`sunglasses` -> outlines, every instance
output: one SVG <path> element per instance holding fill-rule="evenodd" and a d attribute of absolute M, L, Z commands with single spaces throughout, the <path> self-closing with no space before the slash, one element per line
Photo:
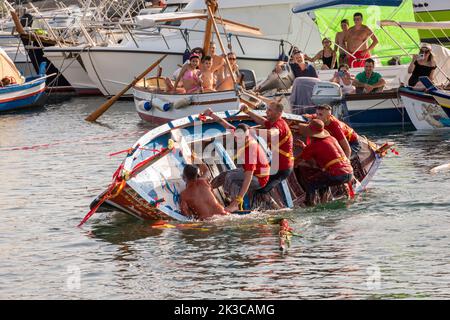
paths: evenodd
<path fill-rule="evenodd" d="M 431 51 L 428 49 L 421 49 L 420 52 L 423 53 L 427 53 Z"/>
<path fill-rule="evenodd" d="M 228 60 L 236 60 L 236 58 L 230 58 L 229 56 Z"/>

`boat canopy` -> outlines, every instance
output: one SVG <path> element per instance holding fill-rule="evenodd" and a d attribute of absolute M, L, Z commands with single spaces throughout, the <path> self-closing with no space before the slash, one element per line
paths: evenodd
<path fill-rule="evenodd" d="M 24 81 L 24 79 L 20 73 L 20 72 L 4 50 L 0 48 L 0 79 L 2 79 L 7 76 L 12 76 L 16 80 L 17 84 L 22 84 Z"/>
<path fill-rule="evenodd" d="M 136 16 L 136 20 L 137 24 L 144 28 L 149 28 L 157 26 L 158 23 L 173 21 L 188 20 L 193 20 L 198 19 L 205 20 L 208 18 L 208 14 L 203 13 L 183 12 L 174 12 L 170 13 L 165 13 Z M 262 34 L 259 28 L 236 22 L 226 19 L 215 17 L 218 24 L 225 24 L 227 31 L 231 32 L 235 32 L 251 34 L 260 36 Z"/>
<path fill-rule="evenodd" d="M 391 20 L 383 20 L 378 22 L 379 27 L 390 26 L 394 26 L 396 27 L 416 29 L 425 30 L 438 29 L 436 30 L 449 29 L 450 31 L 450 21 L 428 22 L 399 22 Z"/>
<path fill-rule="evenodd" d="M 360 6 L 369 6 L 373 5 L 378 6 L 391 6 L 396 7 L 401 6 L 402 0 L 308 0 L 303 2 L 295 7 L 291 10 L 295 13 L 300 13 L 333 6 L 349 5 Z"/>

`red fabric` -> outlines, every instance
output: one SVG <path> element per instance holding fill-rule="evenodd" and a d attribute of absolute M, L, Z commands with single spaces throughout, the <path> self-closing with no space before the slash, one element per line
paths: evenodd
<path fill-rule="evenodd" d="M 322 169 L 331 161 L 341 157 L 345 157 L 345 155 L 337 140 L 332 136 L 330 136 L 323 139 L 312 139 L 311 144 L 306 146 L 301 154 L 301 158 L 305 160 L 315 160 L 316 164 Z M 329 166 L 326 171 L 333 176 L 337 176 L 345 174 L 353 173 L 353 169 L 349 162 L 342 161 Z"/>
<path fill-rule="evenodd" d="M 257 176 L 260 186 L 263 187 L 266 185 L 269 179 L 270 170 L 270 166 L 266 154 L 262 148 L 254 139 L 250 138 L 250 143 L 246 144 L 245 153 L 245 159 L 243 165 L 244 171 L 252 171 L 255 176 Z M 261 177 L 258 177 L 260 174 L 265 176 Z M 238 161 L 239 164 L 239 158 Z"/>
<path fill-rule="evenodd" d="M 334 137 L 339 141 L 340 141 L 345 138 L 347 139 L 349 143 L 356 141 L 358 137 L 355 131 L 345 123 L 339 120 L 333 116 L 332 115 L 329 124 L 325 126 L 325 129 Z"/>
<path fill-rule="evenodd" d="M 284 119 L 281 118 L 276 121 L 277 122 L 271 123 L 268 121 L 265 122 L 265 128 L 269 130 L 275 128 L 279 130 L 279 138 L 278 142 L 282 142 L 289 133 L 290 137 L 287 141 L 280 145 L 278 145 L 279 149 L 280 150 L 288 154 L 293 157 L 293 137 L 290 129 L 288 125 Z M 292 168 L 294 164 L 294 162 L 292 158 L 289 158 L 282 154 L 278 154 L 278 170 L 286 170 Z M 272 161 L 274 161 L 276 155 L 272 154 Z"/>
<path fill-rule="evenodd" d="M 354 53 L 353 56 L 349 55 L 347 55 L 347 61 L 350 68 L 364 67 L 365 63 L 365 60 L 370 58 L 371 56 L 369 52 L 367 52 L 364 54 L 363 55 L 362 51 L 358 51 Z M 355 56 L 355 58 L 352 57 Z"/>

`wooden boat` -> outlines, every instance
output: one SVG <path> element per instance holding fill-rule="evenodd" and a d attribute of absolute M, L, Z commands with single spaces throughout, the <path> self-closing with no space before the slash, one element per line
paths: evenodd
<path fill-rule="evenodd" d="M 241 103 L 241 98 L 255 105 L 262 104 L 260 100 L 250 94 L 242 92 L 238 93 L 234 90 L 202 93 L 184 94 L 174 94 L 165 92 L 164 78 L 150 78 L 139 81 L 133 89 L 133 93 L 136 109 L 140 117 L 145 121 L 153 123 L 162 124 L 172 120 L 186 117 L 193 114 L 198 114 L 207 108 L 211 108 L 216 112 L 238 109 Z"/>
<path fill-rule="evenodd" d="M 8 111 L 25 108 L 42 106 L 45 103 L 46 97 L 45 93 L 46 85 L 45 64 L 41 66 L 41 74 L 36 76 L 30 76 L 26 78 L 22 77 L 19 71 L 3 49 L 0 49 L 0 62 L 2 66 L 0 73 L 0 78 L 9 77 L 11 81 L 11 84 L 0 88 L 0 112 Z"/>
<path fill-rule="evenodd" d="M 127 155 L 113 176 L 113 181 L 109 188 L 96 198 L 91 205 L 91 210 L 80 225 L 86 221 L 97 209 L 112 209 L 124 212 L 143 220 L 172 219 L 182 221 L 191 220 L 180 212 L 178 201 L 180 194 L 184 188 L 182 173 L 185 164 L 190 162 L 192 150 L 207 164 L 210 171 L 210 178 L 216 177 L 222 172 L 237 167 L 227 150 L 234 149 L 235 143 L 231 133 L 215 122 L 201 120 L 198 116 L 194 115 L 172 121 L 150 131 L 142 137 L 127 151 Z M 275 202 L 278 208 L 290 208 L 303 205 L 305 194 L 303 185 L 306 178 L 312 173 L 311 169 L 296 169 L 294 173 L 267 197 L 255 201 L 251 194 L 245 201 L 247 213 L 257 209 L 271 209 Z M 364 138 L 361 138 L 362 149 L 352 162 L 356 179 L 353 184 L 354 193 L 363 192 L 375 174 L 387 150 L 392 146 L 388 143 L 380 147 Z M 237 114 L 235 110 L 216 113 L 234 125 L 244 122 L 251 126 L 257 125 L 245 114 Z M 298 124 L 307 122 L 303 117 L 285 113 L 284 118 L 294 130 Z M 341 187 L 331 187 L 335 198 L 343 196 L 345 188 Z M 216 190 L 216 195 L 220 202 L 227 204 L 222 187 Z M 293 130 L 294 139 L 304 138 L 299 131 Z M 267 145 L 263 139 L 258 139 L 261 146 L 267 150 Z M 295 146 L 294 155 L 297 156 L 302 150 Z M 262 116 L 263 111 L 255 111 Z"/>
<path fill-rule="evenodd" d="M 400 88 L 399 94 L 412 121 L 412 122 L 417 130 L 425 130 L 450 129 L 450 91 L 438 90 L 427 77 L 420 77 L 420 81 L 424 84 L 427 89 L 427 92 L 412 90 L 414 89 L 408 87 Z"/>

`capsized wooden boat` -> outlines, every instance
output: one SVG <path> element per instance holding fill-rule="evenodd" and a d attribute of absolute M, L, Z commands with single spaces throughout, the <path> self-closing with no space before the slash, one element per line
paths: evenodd
<path fill-rule="evenodd" d="M 253 105 L 262 105 L 260 100 L 247 93 L 234 90 L 187 94 L 175 94 L 165 92 L 166 89 L 163 78 L 151 78 L 141 80 L 133 88 L 133 93 L 136 109 L 140 117 L 145 121 L 153 123 L 162 124 L 172 120 L 186 117 L 193 114 L 197 114 L 210 107 L 214 112 L 221 112 L 229 110 L 239 109 L 242 100 L 247 101 Z"/>
<path fill-rule="evenodd" d="M 91 205 L 91 211 L 80 225 L 86 221 L 97 209 L 113 208 L 144 220 L 174 219 L 181 221 L 190 221 L 180 211 L 178 201 L 185 184 L 182 179 L 182 172 L 185 164 L 190 162 L 192 149 L 207 164 L 211 179 L 223 172 L 237 167 L 227 150 L 235 149 L 234 140 L 230 133 L 217 123 L 210 121 L 202 122 L 199 116 L 194 115 L 172 121 L 150 131 L 142 137 L 129 149 L 126 157 L 113 176 L 113 181 L 109 188 L 96 198 Z M 303 205 L 305 194 L 303 185 L 306 178 L 313 173 L 309 170 L 297 168 L 294 173 L 267 197 L 253 201 L 249 195 L 245 202 L 249 211 L 264 208 L 270 209 L 274 202 L 279 208 L 290 208 Z M 376 172 L 385 154 L 392 144 L 387 143 L 380 148 L 365 138 L 361 138 L 362 149 L 352 162 L 356 179 L 352 186 L 356 194 L 364 191 Z M 235 125 L 243 122 L 251 126 L 257 125 L 246 114 L 229 111 L 217 114 Z M 306 122 L 303 117 L 291 114 L 284 114 L 284 118 L 293 129 L 294 139 L 304 139 L 295 125 Z M 334 198 L 344 195 L 344 187 L 332 187 Z M 226 204 L 223 188 L 216 189 L 216 195 L 220 202 Z M 261 146 L 267 150 L 267 146 L 263 139 L 258 139 Z M 295 146 L 294 155 L 298 155 L 302 150 Z M 261 111 L 256 111 L 260 116 L 265 114 Z"/>
<path fill-rule="evenodd" d="M 0 49 L 0 62 L 1 66 L 0 73 L 0 79 L 7 77 L 12 81 L 11 84 L 0 88 L 0 112 L 9 111 L 31 107 L 43 106 L 46 99 L 45 91 L 46 87 L 46 77 L 44 71 L 39 75 L 25 78 L 21 75 L 19 71 L 3 49 Z M 46 70 L 45 69 L 45 64 L 41 66 L 41 70 Z"/>

